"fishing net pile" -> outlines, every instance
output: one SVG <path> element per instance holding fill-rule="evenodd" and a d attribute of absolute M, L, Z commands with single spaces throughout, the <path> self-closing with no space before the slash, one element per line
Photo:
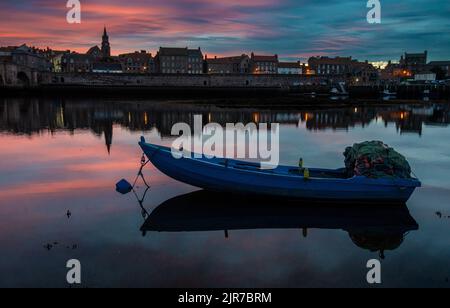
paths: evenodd
<path fill-rule="evenodd" d="M 369 141 L 361 143 L 357 143 L 350 147 L 346 148 L 344 153 L 345 159 L 345 165 L 349 176 L 365 176 L 371 178 L 411 178 L 411 168 L 404 156 L 397 152 L 392 148 L 380 141 Z"/>

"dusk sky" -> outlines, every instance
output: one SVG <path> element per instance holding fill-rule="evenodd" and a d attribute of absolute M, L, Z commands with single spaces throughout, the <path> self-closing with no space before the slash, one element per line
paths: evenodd
<path fill-rule="evenodd" d="M 450 0 L 382 0 L 382 24 L 368 24 L 366 20 L 366 0 L 220 0 L 82 0 L 82 24 L 70 24 L 66 23 L 66 0 L 0 0 L 0 46 L 27 44 L 42 47 L 49 46 L 56 49 L 68 49 L 83 52 L 94 45 L 100 45 L 103 26 L 107 25 L 113 54 L 143 49 L 155 52 L 160 46 L 199 47 L 208 55 L 231 55 L 254 52 L 258 53 L 279 54 L 281 58 L 289 60 L 305 59 L 314 55 L 344 56 L 350 55 L 360 60 L 378 61 L 383 60 L 398 60 L 403 51 L 418 52 L 429 51 L 429 60 L 450 60 Z"/>

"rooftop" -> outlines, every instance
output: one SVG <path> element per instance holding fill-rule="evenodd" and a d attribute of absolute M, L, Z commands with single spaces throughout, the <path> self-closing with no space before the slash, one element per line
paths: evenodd
<path fill-rule="evenodd" d="M 349 63 L 353 61 L 351 56 L 349 57 L 337 57 L 333 58 L 327 57 L 311 57 L 309 60 L 309 62 L 320 62 L 328 64 L 345 64 Z"/>
<path fill-rule="evenodd" d="M 159 55 L 164 56 L 187 56 L 188 54 L 188 49 L 187 47 L 183 48 L 165 47 L 160 47 L 159 51 Z"/>
<path fill-rule="evenodd" d="M 101 51 L 101 50 L 97 45 L 92 47 L 87 51 L 87 55 L 88 54 L 100 53 Z"/>
<path fill-rule="evenodd" d="M 217 58 L 208 58 L 207 61 L 208 63 L 213 64 L 230 64 L 239 63 L 246 57 L 247 57 L 246 55 L 242 55 L 240 56 L 236 56 Z"/>
<path fill-rule="evenodd" d="M 450 65 L 450 60 L 446 61 L 433 61 L 429 62 L 429 65 L 444 66 Z"/>
<path fill-rule="evenodd" d="M 140 59 L 150 59 L 152 58 L 152 54 L 151 53 L 141 52 L 137 52 L 137 51 L 133 53 L 120 54 L 118 57 L 124 59 L 122 58 Z"/>
<path fill-rule="evenodd" d="M 203 57 L 200 47 L 197 49 L 188 49 L 188 55 L 191 56 L 202 57 L 203 59 Z"/>
<path fill-rule="evenodd" d="M 278 62 L 278 55 L 269 56 L 267 55 L 256 55 L 252 53 L 251 55 L 251 59 L 254 61 L 263 62 Z"/>
<path fill-rule="evenodd" d="M 67 53 L 63 55 L 63 58 L 70 59 L 79 60 L 92 59 L 92 56 L 88 54 L 82 54 L 73 52 L 71 53 Z"/>
<path fill-rule="evenodd" d="M 0 47 L 0 52 L 9 52 L 13 51 L 19 47 L 15 46 L 9 46 L 7 47 Z"/>
<path fill-rule="evenodd" d="M 422 52 L 424 53 L 409 53 L 405 52 L 405 56 L 408 57 L 422 57 L 427 55 L 427 51 Z"/>

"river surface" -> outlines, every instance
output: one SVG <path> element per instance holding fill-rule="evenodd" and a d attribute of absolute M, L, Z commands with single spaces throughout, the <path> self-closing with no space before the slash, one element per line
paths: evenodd
<path fill-rule="evenodd" d="M 370 106 L 362 104 L 333 108 L 293 107 L 277 109 L 228 107 L 213 102 L 205 104 L 159 101 L 141 101 L 8 98 L 0 101 L 0 287 L 68 287 L 66 261 L 77 258 L 82 264 L 82 287 L 343 287 L 368 287 L 366 262 L 370 259 L 381 259 L 382 286 L 387 287 L 450 287 L 450 105 L 432 102 Z M 276 200 L 255 202 L 200 192 L 195 188 L 170 179 L 149 164 L 143 172 L 151 187 L 142 203 L 148 214 L 154 213 L 164 227 L 156 233 L 144 222 L 147 217 L 134 194 L 121 195 L 115 191 L 115 183 L 122 178 L 133 180 L 140 164 L 141 152 L 137 144 L 141 135 L 157 144 L 169 144 L 175 139 L 171 134 L 172 125 L 178 122 L 192 123 L 193 115 L 202 115 L 204 123 L 253 122 L 280 123 L 280 163 L 296 166 L 301 156 L 307 165 L 328 168 L 342 167 L 344 147 L 366 140 L 382 140 L 406 156 L 423 186 L 414 193 L 404 209 L 316 209 L 309 204 L 288 205 Z M 144 184 L 139 182 L 138 199 L 144 194 Z"/>

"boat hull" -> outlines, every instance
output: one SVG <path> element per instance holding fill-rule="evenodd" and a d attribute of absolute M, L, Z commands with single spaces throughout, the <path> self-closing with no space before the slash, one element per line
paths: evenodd
<path fill-rule="evenodd" d="M 415 179 L 371 179 L 364 177 L 342 178 L 313 178 L 306 179 L 302 176 L 286 173 L 286 170 L 294 170 L 294 167 L 281 166 L 276 169 L 261 171 L 253 165 L 246 165 L 242 167 L 238 161 L 228 160 L 225 164 L 223 159 L 191 158 L 174 158 L 169 148 L 151 144 L 141 141 L 140 146 L 153 165 L 163 173 L 176 180 L 208 190 L 226 192 L 261 195 L 299 199 L 345 201 L 387 203 L 407 202 L 416 187 L 420 187 L 420 182 Z M 314 172 L 322 169 L 309 169 Z"/>

